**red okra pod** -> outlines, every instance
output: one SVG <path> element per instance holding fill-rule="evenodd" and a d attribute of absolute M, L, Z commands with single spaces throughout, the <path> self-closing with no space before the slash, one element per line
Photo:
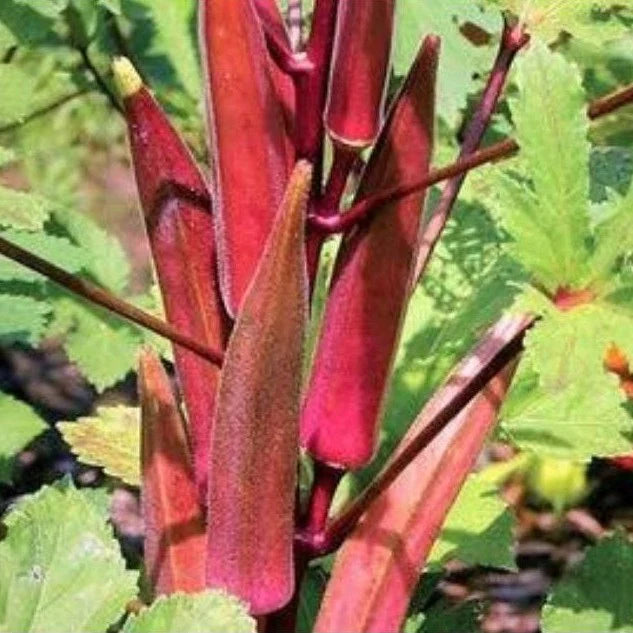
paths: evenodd
<path fill-rule="evenodd" d="M 128 60 L 121 58 L 113 63 L 114 73 L 123 101 L 128 128 L 133 163 L 148 236 L 168 321 L 183 332 L 215 348 L 223 348 L 230 328 L 230 322 L 223 308 L 217 275 L 214 229 L 209 196 L 204 180 L 191 154 Z M 175 346 L 175 359 L 188 416 L 188 428 L 193 453 L 196 481 L 204 500 L 208 463 L 208 449 L 219 369 L 191 352 Z"/>
<path fill-rule="evenodd" d="M 370 506 L 338 553 L 335 565 L 314 629 L 315 633 L 331 633 L 341 631 L 398 633 L 401 629 L 412 596 L 432 546 L 459 491 L 474 464 L 486 438 L 496 422 L 498 411 L 508 389 L 517 361 L 510 361 L 508 365 L 488 383 L 478 396 L 433 439 Z M 432 420 L 436 411 L 443 403 L 443 389 L 424 408 L 395 453 L 404 449 L 412 438 Z M 459 374 L 454 387 L 459 388 Z"/>
<path fill-rule="evenodd" d="M 172 391 L 169 379 L 158 357 L 152 351 L 144 351 L 141 355 L 139 369 L 139 383 L 142 432 L 141 445 L 142 485 L 141 497 L 145 526 L 144 560 L 149 579 L 156 594 L 169 594 L 177 591 L 194 592 L 203 590 L 205 585 L 205 532 L 204 517 L 199 501 L 183 421 Z"/>
<path fill-rule="evenodd" d="M 211 189 L 216 210 L 221 288 L 228 311 L 233 316 L 237 314 L 241 302 L 255 272 L 283 194 L 288 175 L 288 131 L 284 123 L 283 111 L 270 75 L 270 60 L 266 46 L 262 25 L 251 0 L 199 0 L 201 46 L 206 85 L 208 126 L 212 164 Z"/>
<path fill-rule="evenodd" d="M 329 92 L 325 120 L 328 132 L 336 142 L 359 148 L 372 144 L 377 137 L 382 124 L 393 33 L 395 0 L 347 0 L 339 7 Z"/>
<path fill-rule="evenodd" d="M 272 612 L 290 600 L 294 590 L 293 545 L 302 355 L 307 318 L 308 285 L 305 264 L 304 231 L 305 214 L 312 170 L 306 162 L 299 162 L 295 168 L 253 280 L 246 294 L 226 351 L 218 394 L 216 417 L 211 440 L 208 505 L 207 582 L 211 587 L 223 587 L 249 604 L 251 612 L 256 615 Z"/>
<path fill-rule="evenodd" d="M 375 450 L 378 419 L 404 312 L 408 299 L 408 286 L 425 191 L 393 203 L 372 218 L 346 234 L 338 254 L 302 416 L 301 442 L 315 458 L 333 465 L 348 468 L 360 468 L 370 460 Z M 358 201 L 377 191 L 428 172 L 433 142 L 435 91 L 435 77 L 439 47 L 439 38 L 429 37 L 425 41 L 390 115 L 364 174 L 357 196 Z"/>

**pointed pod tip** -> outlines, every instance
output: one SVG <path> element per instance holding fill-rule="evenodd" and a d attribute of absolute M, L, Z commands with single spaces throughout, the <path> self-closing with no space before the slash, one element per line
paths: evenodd
<path fill-rule="evenodd" d="M 298 206 L 304 207 L 307 204 L 311 186 L 313 169 L 311 163 L 305 160 L 299 160 L 296 164 L 290 176 L 286 191 L 286 194 L 293 207 Z"/>
<path fill-rule="evenodd" d="M 143 82 L 139 74 L 129 59 L 125 57 L 116 57 L 112 63 L 112 68 L 115 84 L 118 92 L 123 99 L 129 98 L 139 92 L 143 86 Z"/>

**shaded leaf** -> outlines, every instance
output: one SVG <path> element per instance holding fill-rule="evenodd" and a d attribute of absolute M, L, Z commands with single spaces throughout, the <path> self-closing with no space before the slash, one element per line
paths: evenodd
<path fill-rule="evenodd" d="M 11 468 L 14 455 L 28 444 L 33 439 L 48 427 L 30 406 L 4 393 L 0 393 L 0 482 L 10 482 Z"/>
<path fill-rule="evenodd" d="M 0 338 L 5 342 L 23 341 L 33 344 L 38 341 L 45 330 L 47 319 L 51 311 L 50 306 L 45 302 L 26 296 L 11 294 L 0 294 Z"/>
<path fill-rule="evenodd" d="M 633 605 L 629 599 L 630 578 L 633 573 L 633 546 L 623 534 L 617 534 L 603 540 L 588 550 L 582 563 L 555 586 L 543 610 L 542 627 L 544 633 L 567 633 L 571 631 L 582 633 L 606 632 L 631 633 L 633 629 Z"/>
<path fill-rule="evenodd" d="M 452 126 L 456 124 L 460 109 L 465 108 L 467 95 L 477 89 L 473 78 L 489 70 L 492 65 L 495 54 L 493 47 L 485 46 L 473 46 L 462 34 L 460 30 L 465 24 L 473 24 L 485 34 L 496 34 L 501 32 L 502 25 L 500 15 L 495 11 L 483 11 L 472 0 L 453 0 L 449 3 L 422 2 L 418 0 L 400 0 L 396 4 L 396 37 L 394 51 L 394 69 L 396 74 L 402 76 L 407 74 L 422 37 L 429 34 L 438 35 L 442 40 L 442 52 L 438 74 L 438 114 Z"/>
<path fill-rule="evenodd" d="M 429 556 L 429 564 L 444 562 L 451 559 L 456 559 L 469 565 L 477 565 L 512 568 L 516 567 L 512 551 L 513 539 L 512 531 L 514 519 L 506 504 L 502 501 L 495 486 L 478 475 L 471 475 L 463 485 L 455 502 L 445 520 L 440 534 Z"/>

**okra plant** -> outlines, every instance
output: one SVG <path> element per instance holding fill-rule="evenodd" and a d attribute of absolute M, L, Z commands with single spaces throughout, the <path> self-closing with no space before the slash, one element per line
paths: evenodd
<path fill-rule="evenodd" d="M 0 164 L 30 176 L 33 192 L 0 186 L 0 332 L 6 342 L 30 343 L 55 335 L 98 391 L 112 386 L 135 365 L 139 406 L 102 406 L 95 415 L 56 426 L 81 461 L 140 491 L 144 528 L 142 572 L 127 568 L 105 519 L 105 495 L 63 479 L 9 505 L 0 546 L 0 631 L 241 631 L 318 633 L 456 630 L 455 609 L 432 593 L 446 561 L 512 569 L 512 515 L 496 488 L 517 477 L 560 521 L 591 492 L 585 469 L 594 455 L 609 458 L 622 469 L 630 466 L 633 305 L 631 298 L 632 158 L 623 109 L 633 98 L 631 56 L 620 51 L 633 17 L 633 1 L 460 0 L 445 4 L 416 0 L 289 0 L 281 6 L 274 0 L 5 0 L 0 10 L 0 86 L 37 95 L 53 81 L 76 85 L 62 100 L 26 112 L 24 95 L 0 106 Z M 97 88 L 103 113 L 91 133 L 105 145 L 126 134 L 158 293 L 130 292 L 129 265 L 118 243 L 75 207 L 74 179 L 61 191 L 52 154 L 38 155 L 48 120 L 70 109 L 69 125 L 82 126 L 79 102 Z M 543 611 L 542 630 L 633 630 L 633 610 L 622 596 L 633 568 L 633 547 L 623 530 L 600 541 L 552 590 Z M 10 459 L 44 428 L 28 405 L 5 393 L 0 404 L 11 419 L 0 475 L 10 482 Z M 512 446 L 516 457 L 481 469 L 477 461 L 493 433 Z M 611 560 L 616 568 L 603 591 L 590 581 Z M 608 77 L 610 56 L 630 63 L 623 76 Z M 73 142 L 77 169 L 92 157 Z M 154 49 L 142 43 L 149 24 L 154 30 Z M 190 41 L 194 21 L 199 35 L 197 50 Z M 47 172 L 37 190 L 38 168 Z"/>

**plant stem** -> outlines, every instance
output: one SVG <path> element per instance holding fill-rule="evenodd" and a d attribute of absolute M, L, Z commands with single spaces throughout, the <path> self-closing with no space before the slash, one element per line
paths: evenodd
<path fill-rule="evenodd" d="M 329 217 L 333 214 L 337 214 L 348 179 L 350 173 L 354 167 L 359 157 L 358 151 L 335 143 L 333 162 L 322 197 L 315 202 L 313 206 L 315 216 L 321 218 Z M 310 227 L 307 234 L 306 252 L 307 268 L 312 289 L 317 274 L 320 255 L 325 235 L 323 231 L 318 231 Z"/>
<path fill-rule="evenodd" d="M 327 522 L 328 515 L 333 498 L 339 483 L 346 471 L 333 467 L 321 462 L 316 461 L 314 465 L 314 481 L 304 523 L 302 529 L 313 534 L 317 534 L 323 531 Z"/>
<path fill-rule="evenodd" d="M 499 100 L 512 63 L 516 55 L 529 41 L 529 37 L 523 30 L 522 25 L 510 26 L 506 20 L 499 50 L 479 104 L 467 128 L 458 159 L 463 159 L 473 154 L 479 147 Z M 414 286 L 423 274 L 451 213 L 467 174 L 465 172 L 450 179 L 445 185 L 439 202 L 423 231 L 418 247 L 412 280 Z"/>
<path fill-rule="evenodd" d="M 314 9 L 312 29 L 306 50 L 307 60 L 313 64 L 312 70 L 301 74 L 295 78 L 297 95 L 296 122 L 296 150 L 298 159 L 306 159 L 314 166 L 313 191 L 317 198 L 320 192 L 323 167 L 323 115 L 326 99 L 339 0 L 316 0 Z"/>
<path fill-rule="evenodd" d="M 479 344 L 454 371 L 435 397 L 437 401 L 432 417 L 428 420 L 421 420 L 421 428 L 407 443 L 400 447 L 372 483 L 337 517 L 332 520 L 319 535 L 304 530 L 297 535 L 297 540 L 312 557 L 317 557 L 334 551 L 351 531 L 367 508 L 396 478 L 408 465 L 437 435 L 485 386 L 503 367 L 520 353 L 525 332 L 534 324 L 534 317 L 503 317 L 488 333 Z"/>
<path fill-rule="evenodd" d="M 414 194 L 423 189 L 443 181 L 466 173 L 475 168 L 503 159 L 507 159 L 519 151 L 520 147 L 514 139 L 506 138 L 483 149 L 477 151 L 448 165 L 431 170 L 418 180 L 393 187 L 377 193 L 356 204 L 348 211 L 340 215 L 330 214 L 319 216 L 313 214 L 308 217 L 309 225 L 316 230 L 329 234 L 345 232 L 386 204 Z M 590 119 L 595 120 L 607 115 L 633 102 L 633 84 L 629 84 L 588 104 L 587 113 Z"/>
<path fill-rule="evenodd" d="M 35 120 L 52 112 L 62 106 L 78 97 L 83 96 L 89 93 L 94 89 L 89 88 L 87 89 L 82 89 L 64 96 L 54 102 L 34 111 L 17 121 L 8 124 L 0 129 L 0 134 L 12 131 L 21 127 Z"/>
<path fill-rule="evenodd" d="M 300 50 L 302 43 L 302 35 L 303 13 L 302 0 L 288 0 L 288 4 L 286 20 L 288 29 L 288 32 L 292 50 Z"/>
<path fill-rule="evenodd" d="M 106 97 L 114 109 L 123 115 L 123 109 L 116 96 L 107 83 L 103 78 L 90 58 L 87 48 L 83 46 L 79 46 L 77 49 L 87 70 L 92 76 L 99 89 Z"/>
<path fill-rule="evenodd" d="M 0 254 L 42 275 L 51 281 L 94 304 L 98 305 L 123 318 L 148 329 L 195 353 L 216 365 L 222 365 L 223 352 L 208 347 L 177 330 L 169 324 L 125 301 L 115 296 L 103 288 L 69 273 L 5 239 L 0 236 Z"/>

